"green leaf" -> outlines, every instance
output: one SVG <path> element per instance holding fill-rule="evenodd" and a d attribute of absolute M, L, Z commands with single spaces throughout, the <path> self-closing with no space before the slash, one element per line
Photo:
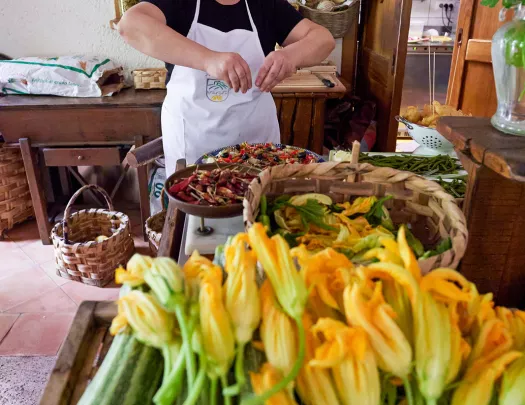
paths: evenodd
<path fill-rule="evenodd" d="M 271 214 L 285 206 L 288 201 L 290 200 L 291 196 L 289 195 L 282 195 L 277 198 L 270 204 L 269 205 L 267 210 L 267 214 L 271 216 Z"/>
<path fill-rule="evenodd" d="M 491 8 L 496 6 L 498 4 L 499 0 L 482 0 L 481 3 L 481 5 L 491 7 Z"/>
<path fill-rule="evenodd" d="M 370 224 L 374 226 L 382 225 L 389 229 L 389 226 L 393 226 L 389 217 L 387 210 L 383 210 L 383 206 L 385 202 L 393 198 L 391 195 L 380 198 L 373 205 L 369 212 L 364 216 Z M 389 218 L 385 222 L 383 225 L 383 218 Z"/>
<path fill-rule="evenodd" d="M 450 237 L 448 238 L 443 240 L 436 246 L 434 250 L 431 250 L 424 253 L 424 254 L 419 258 L 424 259 L 442 254 L 443 253 L 452 248 L 452 243 Z"/>
<path fill-rule="evenodd" d="M 403 225 L 405 229 L 406 237 L 408 244 L 410 247 L 414 252 L 417 258 L 421 257 L 424 253 L 424 249 L 423 245 L 420 240 L 416 238 L 408 228 L 407 226 Z"/>
<path fill-rule="evenodd" d="M 317 200 L 313 199 L 308 199 L 304 205 L 294 205 L 287 202 L 286 205 L 295 208 L 301 217 L 301 220 L 307 229 L 309 224 L 313 224 L 323 229 L 332 231 L 336 231 L 337 229 L 333 227 L 328 225 L 324 222 L 324 218 L 327 212 L 326 206 L 320 204 Z"/>

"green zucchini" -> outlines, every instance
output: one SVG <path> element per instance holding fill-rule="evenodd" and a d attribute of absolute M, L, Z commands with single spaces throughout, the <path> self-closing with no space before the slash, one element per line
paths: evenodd
<path fill-rule="evenodd" d="M 94 378 L 87 388 L 77 405 L 148 405 L 152 403 L 152 399 L 159 385 L 163 368 L 162 357 L 157 349 L 146 346 L 141 343 L 131 334 L 121 333 L 115 337 L 106 357 Z"/>
<path fill-rule="evenodd" d="M 126 333 L 121 333 L 116 335 L 106 356 L 96 375 L 87 387 L 83 395 L 77 405 L 95 405 L 105 389 L 108 381 L 112 378 L 114 367 L 118 361 L 123 358 L 123 354 L 127 345 L 131 339 L 131 335 Z"/>

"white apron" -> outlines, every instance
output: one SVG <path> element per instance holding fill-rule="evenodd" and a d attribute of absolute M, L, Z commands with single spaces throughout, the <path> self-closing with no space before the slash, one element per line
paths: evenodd
<path fill-rule="evenodd" d="M 246 94 L 236 93 L 224 82 L 209 76 L 206 72 L 181 66 L 175 66 L 167 88 L 168 92 L 162 108 L 162 132 L 167 175 L 174 173 L 177 159 L 185 158 L 189 165 L 202 155 L 219 148 L 245 142 L 255 143 L 264 142 L 279 142 L 280 134 L 275 104 L 270 93 L 262 93 L 255 85 L 256 76 L 265 59 L 264 53 L 246 0 L 246 5 L 252 31 L 238 29 L 225 33 L 211 27 L 198 23 L 201 0 L 197 0 L 195 16 L 187 37 L 192 40 L 214 51 L 221 52 L 236 52 L 246 61 L 251 70 L 253 86 Z"/>

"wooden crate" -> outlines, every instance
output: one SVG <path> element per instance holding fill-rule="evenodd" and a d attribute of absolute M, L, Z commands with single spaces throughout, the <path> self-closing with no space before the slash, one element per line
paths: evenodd
<path fill-rule="evenodd" d="M 117 315 L 117 309 L 116 302 L 108 301 L 83 301 L 76 314 L 66 339 L 63 344 L 39 405 L 73 405 L 77 403 L 85 390 L 87 385 L 94 376 L 108 351 L 113 339 L 109 332 L 109 327 L 113 318 Z"/>

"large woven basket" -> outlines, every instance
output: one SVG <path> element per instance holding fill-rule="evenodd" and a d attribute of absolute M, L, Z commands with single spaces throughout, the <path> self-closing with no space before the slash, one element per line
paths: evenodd
<path fill-rule="evenodd" d="M 145 90 L 156 89 L 166 89 L 167 69 L 163 68 L 147 68 L 143 69 L 137 69 L 132 72 L 134 81 L 134 85 L 135 89 L 141 89 Z"/>
<path fill-rule="evenodd" d="M 299 11 L 303 16 L 324 27 L 330 31 L 334 38 L 341 38 L 345 36 L 353 24 L 358 24 L 359 9 L 360 1 L 354 1 L 347 9 L 340 11 L 325 11 L 311 8 L 305 5 L 299 3 Z"/>
<path fill-rule="evenodd" d="M 90 285 L 102 287 L 114 279 L 114 273 L 116 268 L 121 265 L 125 265 L 134 251 L 134 245 L 130 230 L 130 222 L 128 216 L 122 213 L 114 211 L 110 197 L 103 189 L 95 185 L 88 185 L 79 189 L 72 197 L 66 207 L 63 221 L 55 225 L 51 233 L 57 266 L 57 275 L 67 279 L 77 281 Z M 89 209 L 70 214 L 74 202 L 82 192 L 88 189 L 93 189 L 101 193 L 108 205 L 108 209 Z M 108 238 L 99 242 L 94 240 L 101 235 Z"/>
<path fill-rule="evenodd" d="M 452 196 L 447 193 L 438 184 L 411 173 L 388 168 L 380 168 L 367 164 L 357 164 L 341 162 L 330 162 L 321 164 L 276 166 L 263 171 L 251 184 L 244 199 L 244 221 L 247 229 L 254 223 L 259 211 L 260 196 L 264 194 L 270 201 L 280 195 L 290 195 L 314 192 L 329 195 L 337 203 L 347 201 L 356 196 L 375 196 L 380 197 L 391 194 L 394 198 L 385 204 L 389 210 L 395 224 L 410 223 L 415 233 L 425 245 L 433 246 L 441 240 L 450 236 L 453 248 L 440 255 L 418 261 L 423 273 L 439 267 L 456 268 L 464 254 L 468 236 L 465 217 Z"/>
<path fill-rule="evenodd" d="M 20 149 L 15 147 L 6 147 L 0 143 L 0 235 L 4 235 L 5 231 L 13 228 L 15 224 L 22 222 L 33 215 L 32 202 Z"/>

